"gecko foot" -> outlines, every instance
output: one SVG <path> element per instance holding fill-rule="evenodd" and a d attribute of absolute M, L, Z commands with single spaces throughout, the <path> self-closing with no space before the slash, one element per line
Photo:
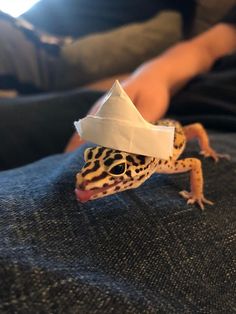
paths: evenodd
<path fill-rule="evenodd" d="M 204 209 L 204 203 L 206 204 L 213 205 L 214 203 L 206 199 L 203 195 L 197 196 L 193 195 L 193 193 L 192 192 L 182 191 L 178 193 L 184 198 L 187 199 L 187 204 L 192 204 L 197 203 L 203 211 Z"/>
<path fill-rule="evenodd" d="M 200 152 L 199 154 L 204 156 L 205 157 L 209 157 L 213 158 L 215 162 L 218 162 L 220 158 L 224 158 L 225 159 L 230 160 L 230 155 L 226 154 L 220 154 L 218 153 L 210 147 L 207 148 L 201 151 Z"/>

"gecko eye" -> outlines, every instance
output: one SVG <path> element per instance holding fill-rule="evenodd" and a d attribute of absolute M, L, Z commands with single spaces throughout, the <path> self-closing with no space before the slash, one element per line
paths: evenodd
<path fill-rule="evenodd" d="M 111 167 L 108 171 L 111 175 L 115 176 L 119 176 L 123 174 L 124 174 L 124 173 L 126 170 L 126 163 L 122 162 L 122 163 L 117 164 Z"/>
<path fill-rule="evenodd" d="M 92 154 L 93 156 L 91 149 L 92 148 L 87 148 L 84 152 L 84 161 L 87 162 L 88 160 L 92 159 Z"/>

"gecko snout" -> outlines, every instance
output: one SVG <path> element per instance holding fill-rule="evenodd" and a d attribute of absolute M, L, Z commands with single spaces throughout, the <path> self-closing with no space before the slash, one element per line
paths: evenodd
<path fill-rule="evenodd" d="M 85 180 L 81 182 L 77 182 L 76 186 L 78 189 L 85 190 L 86 186 L 90 183 L 89 182 L 88 180 Z"/>

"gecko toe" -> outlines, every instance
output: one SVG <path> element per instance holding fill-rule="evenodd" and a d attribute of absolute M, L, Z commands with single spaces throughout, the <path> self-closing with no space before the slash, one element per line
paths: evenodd
<path fill-rule="evenodd" d="M 196 200 L 192 198 L 189 198 L 187 202 L 187 204 L 194 204 Z"/>
<path fill-rule="evenodd" d="M 216 152 L 216 151 L 211 148 L 207 148 L 209 149 L 202 150 L 199 154 L 204 156 L 206 158 L 210 157 L 211 158 L 216 162 L 218 162 L 220 158 L 230 160 L 230 155 L 228 154 L 220 154 Z"/>
<path fill-rule="evenodd" d="M 204 195 L 195 196 L 193 193 L 185 191 L 182 191 L 178 193 L 187 200 L 187 204 L 190 205 L 197 203 L 201 209 L 202 210 L 204 210 L 204 204 L 212 205 L 215 204 L 211 201 L 205 198 Z"/>
<path fill-rule="evenodd" d="M 203 202 L 209 205 L 214 205 L 214 202 L 213 202 L 209 200 L 204 197 L 203 198 Z"/>
<path fill-rule="evenodd" d="M 231 160 L 231 156 L 228 154 L 217 154 L 219 158 L 226 159 L 227 160 Z"/>
<path fill-rule="evenodd" d="M 200 200 L 197 200 L 197 202 L 203 212 L 204 208 L 205 210 L 203 202 L 200 198 Z"/>
<path fill-rule="evenodd" d="M 185 190 L 181 191 L 179 193 L 183 198 L 188 199 L 190 198 L 190 192 L 189 192 Z"/>

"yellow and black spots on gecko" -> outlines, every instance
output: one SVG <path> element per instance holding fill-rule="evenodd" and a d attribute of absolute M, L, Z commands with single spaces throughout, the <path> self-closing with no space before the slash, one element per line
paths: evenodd
<path fill-rule="evenodd" d="M 155 172 L 172 174 L 175 173 L 190 172 L 190 192 L 182 191 L 179 193 L 186 199 L 189 204 L 197 203 L 203 209 L 205 204 L 213 204 L 205 198 L 203 192 L 203 178 L 201 162 L 198 158 L 185 158 L 181 160 L 179 158 L 185 147 L 186 141 L 194 138 L 198 139 L 202 154 L 207 157 L 211 157 L 216 161 L 220 158 L 229 158 L 229 156 L 219 154 L 210 147 L 208 136 L 203 126 L 197 123 L 183 127 L 178 122 L 171 120 L 161 120 L 156 123 L 158 125 L 175 126 L 175 130 L 173 148 L 173 155 L 166 160 L 157 159 L 157 158 L 132 154 L 98 146 L 86 149 L 84 154 L 85 164 L 76 177 L 76 195 L 77 199 L 83 202 L 92 199 L 94 199 L 129 189 L 138 187 Z"/>
<path fill-rule="evenodd" d="M 173 150 L 173 154 L 172 158 L 174 159 L 177 159 L 181 154 L 185 148 L 186 144 L 186 138 L 184 130 L 182 126 L 179 122 L 173 120 L 167 119 L 163 120 L 159 120 L 156 124 L 156 125 L 169 126 L 173 126 L 175 127 L 174 140 Z"/>
<path fill-rule="evenodd" d="M 84 153 L 85 165 L 77 175 L 76 180 L 77 196 L 80 200 L 85 201 L 89 199 L 93 199 L 108 195 L 125 190 L 137 187 L 143 183 L 146 179 L 150 177 L 155 170 L 156 162 L 155 164 L 156 158 L 132 154 L 116 150 L 98 146 L 95 147 L 86 149 Z"/>

